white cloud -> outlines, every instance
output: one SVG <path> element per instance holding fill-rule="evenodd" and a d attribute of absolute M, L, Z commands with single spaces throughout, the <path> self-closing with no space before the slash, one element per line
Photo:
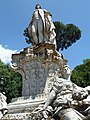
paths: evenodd
<path fill-rule="evenodd" d="M 2 47 L 4 46 L 0 45 L 0 60 L 6 64 L 6 63 L 10 63 L 11 61 L 11 55 L 15 53 L 17 50 L 13 50 L 6 48 L 8 47 Z"/>

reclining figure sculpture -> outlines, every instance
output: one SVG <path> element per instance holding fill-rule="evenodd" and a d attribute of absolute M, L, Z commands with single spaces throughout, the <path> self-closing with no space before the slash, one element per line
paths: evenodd
<path fill-rule="evenodd" d="M 83 88 L 78 86 L 70 80 L 71 71 L 69 67 L 67 66 L 65 66 L 65 70 L 68 77 L 66 79 L 64 78 L 59 78 L 59 76 L 57 77 L 55 82 L 54 83 L 47 99 L 44 105 L 41 105 L 32 112 L 32 116 L 34 116 L 33 120 L 34 119 L 38 118 L 40 120 L 42 119 L 43 120 L 89 120 L 90 118 L 90 86 Z"/>

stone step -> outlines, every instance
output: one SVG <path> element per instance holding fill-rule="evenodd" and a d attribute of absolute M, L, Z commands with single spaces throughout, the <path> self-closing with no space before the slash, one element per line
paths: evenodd
<path fill-rule="evenodd" d="M 29 117 L 31 113 L 25 112 L 27 113 L 15 113 L 11 114 L 7 113 L 6 116 L 5 114 L 1 120 L 29 120 Z"/>

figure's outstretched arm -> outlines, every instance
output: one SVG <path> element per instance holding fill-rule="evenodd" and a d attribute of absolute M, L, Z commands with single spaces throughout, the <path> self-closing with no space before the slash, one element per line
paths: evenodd
<path fill-rule="evenodd" d="M 53 103 L 55 99 L 57 94 L 56 93 L 52 88 L 51 92 L 50 92 L 48 97 L 45 103 L 44 108 L 45 110 L 49 105 L 53 105 L 51 104 Z"/>

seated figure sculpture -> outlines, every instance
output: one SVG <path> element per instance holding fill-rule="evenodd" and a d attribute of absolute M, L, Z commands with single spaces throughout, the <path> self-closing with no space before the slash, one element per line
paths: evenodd
<path fill-rule="evenodd" d="M 46 120 L 46 119 L 49 120 L 49 119 L 54 120 L 89 120 L 90 118 L 90 86 L 83 88 L 78 86 L 74 83 L 70 81 L 71 71 L 71 69 L 66 65 L 64 68 L 64 69 L 66 73 L 66 76 L 64 72 L 65 78 L 59 78 L 59 76 L 57 76 L 56 80 L 53 85 L 48 97 L 44 105 L 40 109 L 40 107 L 34 111 L 35 113 L 35 111 L 41 113 L 39 117 L 41 117 L 41 119 Z"/>
<path fill-rule="evenodd" d="M 90 118 L 89 119 L 90 106 L 89 108 L 90 102 L 90 88 L 89 86 L 85 88 L 78 87 L 76 84 L 70 81 L 70 69 L 66 67 L 66 69 L 65 69 L 67 73 L 68 78 L 65 79 L 61 78 L 57 78 L 50 92 L 49 97 L 48 97 L 44 106 L 45 111 L 43 112 L 45 117 L 48 118 L 48 113 L 47 115 L 48 111 L 47 113 L 48 106 L 50 106 L 55 109 L 55 113 L 54 114 L 56 118 L 56 114 L 60 119 L 61 120 L 87 120 L 85 119 L 89 120 Z M 87 116 L 84 116 L 85 115 Z"/>
<path fill-rule="evenodd" d="M 71 88 L 72 84 L 70 81 L 71 74 L 71 70 L 68 65 L 65 65 L 64 68 L 64 80 L 62 77 L 61 79 L 61 75 L 59 79 L 59 71 L 58 71 L 57 75 L 55 79 L 56 79 L 53 85 L 47 100 L 44 106 L 44 109 L 48 108 L 46 107 L 48 106 L 53 103 L 53 102 L 56 98 L 58 93 L 59 94 L 61 92 L 63 92 L 63 84 L 64 84 L 68 84 L 67 85 L 68 86 Z M 65 91 L 66 91 L 67 88 L 66 87 L 65 89 L 66 85 L 64 85 L 65 90 L 64 88 Z M 65 75 L 65 73 L 66 73 L 66 74 Z"/>

